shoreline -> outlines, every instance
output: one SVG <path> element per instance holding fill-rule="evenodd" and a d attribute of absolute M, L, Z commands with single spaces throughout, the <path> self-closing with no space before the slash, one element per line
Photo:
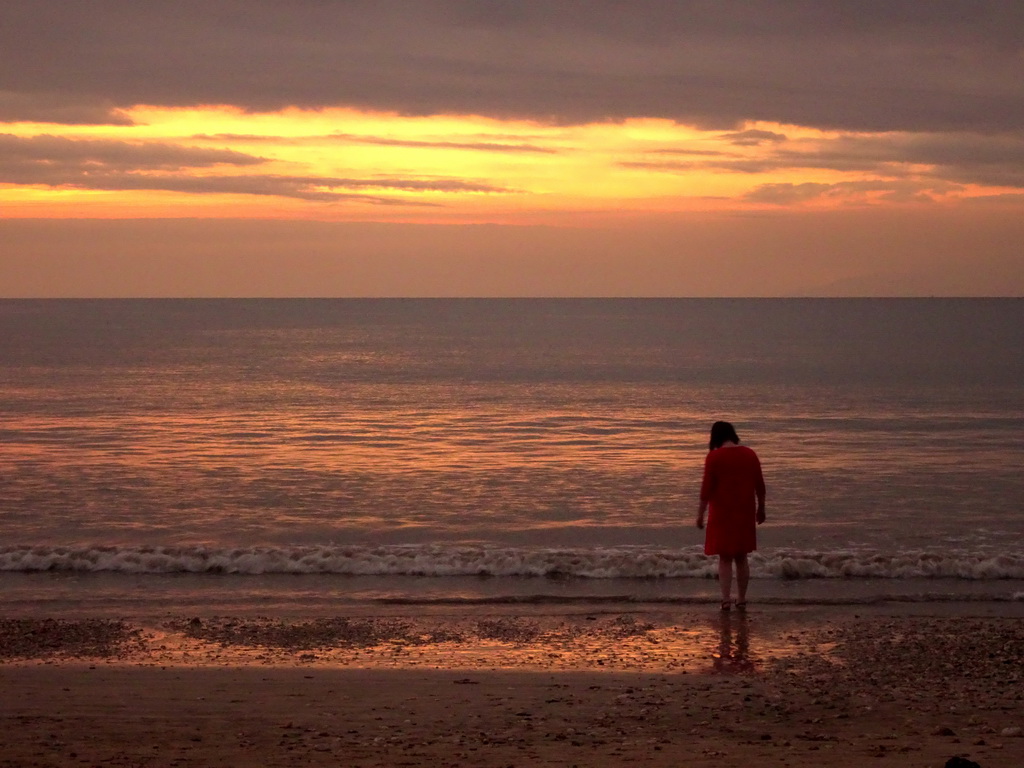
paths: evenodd
<path fill-rule="evenodd" d="M 50 572 L 0 572 L 0 615 L 90 617 L 108 618 L 183 615 L 232 615 L 319 616 L 468 611 L 498 612 L 610 610 L 700 612 L 715 608 L 720 600 L 717 581 L 713 578 L 589 579 L 584 578 L 447 576 L 443 577 L 316 574 L 168 574 L 54 571 Z M 835 611 L 853 610 L 945 615 L 969 613 L 1024 616 L 1024 579 L 860 579 L 752 579 L 751 592 L 756 609 L 765 612 Z"/>
<path fill-rule="evenodd" d="M 1017 768 L 1024 763 L 1024 624 L 1018 616 L 978 615 L 978 604 L 965 604 L 954 614 L 918 616 L 893 611 L 826 608 L 792 611 L 758 606 L 726 614 L 707 608 L 621 605 L 565 610 L 565 606 L 442 608 L 412 615 L 404 605 L 351 617 L 207 617 L 185 615 L 110 619 L 2 618 L 0 630 L 0 765 L 266 765 L 442 766 L 447 765 L 726 765 L 855 766 L 890 755 L 899 766 L 943 766 L 952 755 L 966 756 L 985 768 Z"/>

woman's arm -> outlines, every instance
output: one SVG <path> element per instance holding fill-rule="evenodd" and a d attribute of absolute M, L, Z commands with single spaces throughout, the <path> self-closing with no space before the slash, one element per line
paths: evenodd
<path fill-rule="evenodd" d="M 756 473 L 757 471 L 755 492 L 757 500 L 757 505 L 756 520 L 757 524 L 761 524 L 765 522 L 766 518 L 765 508 L 766 488 L 759 460 L 758 459 L 756 467 Z"/>
<path fill-rule="evenodd" d="M 706 512 L 709 504 L 709 500 L 714 488 L 714 478 L 710 468 L 710 460 L 711 454 L 710 451 L 705 460 L 704 469 L 700 493 L 700 502 L 696 522 L 696 526 L 699 530 L 704 528 Z"/>

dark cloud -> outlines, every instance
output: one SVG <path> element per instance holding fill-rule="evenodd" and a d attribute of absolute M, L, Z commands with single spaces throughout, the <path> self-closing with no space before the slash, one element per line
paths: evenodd
<path fill-rule="evenodd" d="M 285 197 L 308 200 L 358 199 L 384 203 L 419 204 L 350 190 L 393 190 L 411 192 L 495 193 L 513 191 L 487 184 L 450 178 L 402 178 L 396 177 L 350 178 L 265 174 L 223 175 L 193 175 L 187 170 L 224 165 L 243 167 L 264 163 L 265 159 L 229 150 L 195 148 L 155 142 L 132 143 L 110 140 L 75 140 L 45 135 L 28 138 L 0 134 L 0 183 L 100 190 L 139 190 L 172 191 L 196 194 L 241 194 Z"/>
<path fill-rule="evenodd" d="M 398 139 L 386 137 L 340 133 L 294 137 L 286 137 L 267 135 L 221 133 L 223 134 L 197 134 L 190 137 L 195 140 L 263 142 L 282 144 L 305 144 L 311 142 L 336 141 L 342 143 L 418 148 L 449 149 L 506 153 L 532 153 L 555 154 L 559 151 L 534 144 L 487 141 L 466 141 L 462 142 Z"/>
<path fill-rule="evenodd" d="M 330 136 L 340 141 L 351 143 L 401 147 L 451 149 L 495 152 L 556 154 L 557 150 L 536 145 L 519 143 L 515 144 L 479 141 L 475 142 L 433 141 L 421 140 L 410 140 L 337 133 Z"/>
<path fill-rule="evenodd" d="M 787 135 L 776 132 L 752 129 L 743 131 L 723 134 L 722 138 L 737 146 L 759 146 L 767 142 L 772 143 L 782 142 L 787 140 Z"/>
<path fill-rule="evenodd" d="M 365 187 L 409 189 L 409 185 L 400 183 L 361 184 L 350 180 L 295 176 L 269 175 L 215 176 L 198 177 L 181 175 L 149 176 L 126 173 L 96 174 L 67 184 L 73 187 L 114 191 L 170 191 L 194 194 L 235 194 L 282 197 L 313 201 L 331 201 L 354 200 L 393 205 L 421 205 L 423 201 L 412 201 L 363 193 L 343 192 L 337 188 Z"/>
<path fill-rule="evenodd" d="M 656 155 L 671 155 L 701 157 L 736 157 L 736 153 L 731 153 L 718 150 L 709 150 L 678 148 L 660 148 L 651 150 L 646 153 Z"/>
<path fill-rule="evenodd" d="M 1024 136 L 960 134 L 905 134 L 901 135 L 841 137 L 813 149 L 781 149 L 771 160 L 774 169 L 793 168 L 815 168 L 871 172 L 883 175 L 905 175 L 912 173 L 958 183 L 1018 187 L 1024 187 Z"/>
<path fill-rule="evenodd" d="M 694 155 L 686 149 L 661 148 L 647 154 L 659 156 L 657 160 L 621 161 L 620 166 L 676 173 L 708 170 L 752 174 L 802 169 L 868 173 L 886 178 L 916 177 L 955 183 L 1024 188 L 1024 136 L 1007 134 L 989 135 L 950 133 L 946 134 L 902 134 L 841 136 L 829 139 L 791 140 L 754 157 L 722 153 L 718 157 L 672 160 L 660 160 L 665 154 Z"/>
<path fill-rule="evenodd" d="M 906 134 L 883 136 L 844 136 L 821 142 L 806 142 L 799 146 L 782 148 L 774 155 L 777 168 L 834 168 L 842 170 L 879 170 L 890 164 L 901 163 L 935 166 L 941 168 L 961 168 L 967 175 L 972 167 L 976 169 L 995 166 L 1011 166 L 1024 167 L 1024 135 L 1001 134 L 991 135 L 956 133 L 932 134 Z"/>
<path fill-rule="evenodd" d="M 770 160 L 739 158 L 710 161 L 702 160 L 660 160 L 648 161 L 644 160 L 624 161 L 617 163 L 621 167 L 673 173 L 688 173 L 694 171 L 713 170 L 724 170 L 730 172 L 755 174 L 772 170 L 777 166 Z"/>
<path fill-rule="evenodd" d="M 314 201 L 335 201 L 354 199 L 385 204 L 430 205 L 418 199 L 412 200 L 338 190 L 367 189 L 410 191 L 469 192 L 495 192 L 504 191 L 497 188 L 450 180 L 392 179 L 375 180 L 265 174 L 251 174 L 232 176 L 196 176 L 181 174 L 145 174 L 102 170 L 79 174 L 39 173 L 8 178 L 0 167 L 0 183 L 37 184 L 69 188 L 114 191 L 169 191 L 193 194 L 235 194 L 282 197 Z"/>
<path fill-rule="evenodd" d="M 69 94 L 20 92 L 0 91 L 0 122 L 23 121 L 69 125 L 96 125 L 101 124 L 123 126 L 134 125 L 133 121 L 119 110 L 111 101 L 100 98 L 90 101 L 82 101 L 80 96 Z M 0 61 L 4 54 L 0 51 Z"/>
<path fill-rule="evenodd" d="M 202 141 L 231 142 L 266 143 L 272 143 L 286 145 L 300 144 L 308 142 L 312 137 L 298 137 L 267 134 L 254 134 L 222 133 L 212 134 L 202 133 L 190 135 L 189 140 Z"/>
<path fill-rule="evenodd" d="M 115 109 L 136 104 L 172 105 L 231 104 L 250 110 L 344 105 L 414 115 L 453 113 L 571 122 L 650 116 L 727 129 L 755 119 L 850 130 L 1016 131 L 1024 122 L 1024 4 L 1014 0 L 756 0 L 724 7 L 708 0 L 590 0 L 521 0 L 503 3 L 468 0 L 344 2 L 255 0 L 37 0 L 4 3 L 0 36 L 0 119 L 123 120 Z M 67 118 L 45 107 L 67 104 Z"/>
<path fill-rule="evenodd" d="M 937 196 L 959 188 L 954 185 L 892 180 L 848 181 L 833 183 L 774 183 L 761 185 L 744 197 L 749 201 L 784 205 L 790 205 L 820 199 L 862 198 L 866 196 L 893 202 L 934 202 Z"/>
<path fill-rule="evenodd" d="M 176 170 L 220 165 L 249 166 L 265 163 L 266 159 L 231 150 L 190 147 L 160 142 L 130 142 L 102 139 L 72 139 L 49 135 L 20 137 L 9 134 L 0 134 L 0 171 L 7 179 L 15 169 L 63 172 L 88 170 L 102 167 L 107 170 Z"/>

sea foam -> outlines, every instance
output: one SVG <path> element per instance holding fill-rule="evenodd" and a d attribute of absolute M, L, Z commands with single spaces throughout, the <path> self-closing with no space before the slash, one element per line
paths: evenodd
<path fill-rule="evenodd" d="M 527 548 L 435 544 L 431 545 L 250 547 L 222 548 L 199 546 L 83 546 L 79 547 L 19 546 L 0 548 L 0 572 L 70 571 L 145 574 L 201 573 L 250 575 L 269 574 L 317 574 L 442 577 L 452 576 L 582 578 L 589 579 L 712 578 L 717 571 L 716 559 L 706 557 L 698 547 L 675 549 L 645 547 Z M 989 553 L 909 551 L 885 553 L 848 550 L 816 551 L 784 549 L 750 555 L 752 577 L 764 579 L 900 579 L 945 578 L 972 580 L 1024 579 L 1024 554 L 993 555 Z"/>

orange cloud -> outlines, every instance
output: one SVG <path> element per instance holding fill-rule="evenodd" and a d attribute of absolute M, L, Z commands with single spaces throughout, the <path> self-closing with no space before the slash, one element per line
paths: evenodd
<path fill-rule="evenodd" d="M 0 200 L 7 216 L 101 217 L 170 216 L 298 218 L 334 220 L 581 223 L 594 217 L 772 207 L 913 204 L 1011 192 L 1024 183 L 996 165 L 997 158 L 1024 154 L 1024 145 L 1006 137 L 945 138 L 906 134 L 866 135 L 827 132 L 805 127 L 752 123 L 736 131 L 702 130 L 658 118 L 564 126 L 469 116 L 408 116 L 335 109 L 247 113 L 234 107 L 181 108 L 138 107 L 127 111 L 125 124 L 86 126 L 19 123 L 0 128 Z"/>

